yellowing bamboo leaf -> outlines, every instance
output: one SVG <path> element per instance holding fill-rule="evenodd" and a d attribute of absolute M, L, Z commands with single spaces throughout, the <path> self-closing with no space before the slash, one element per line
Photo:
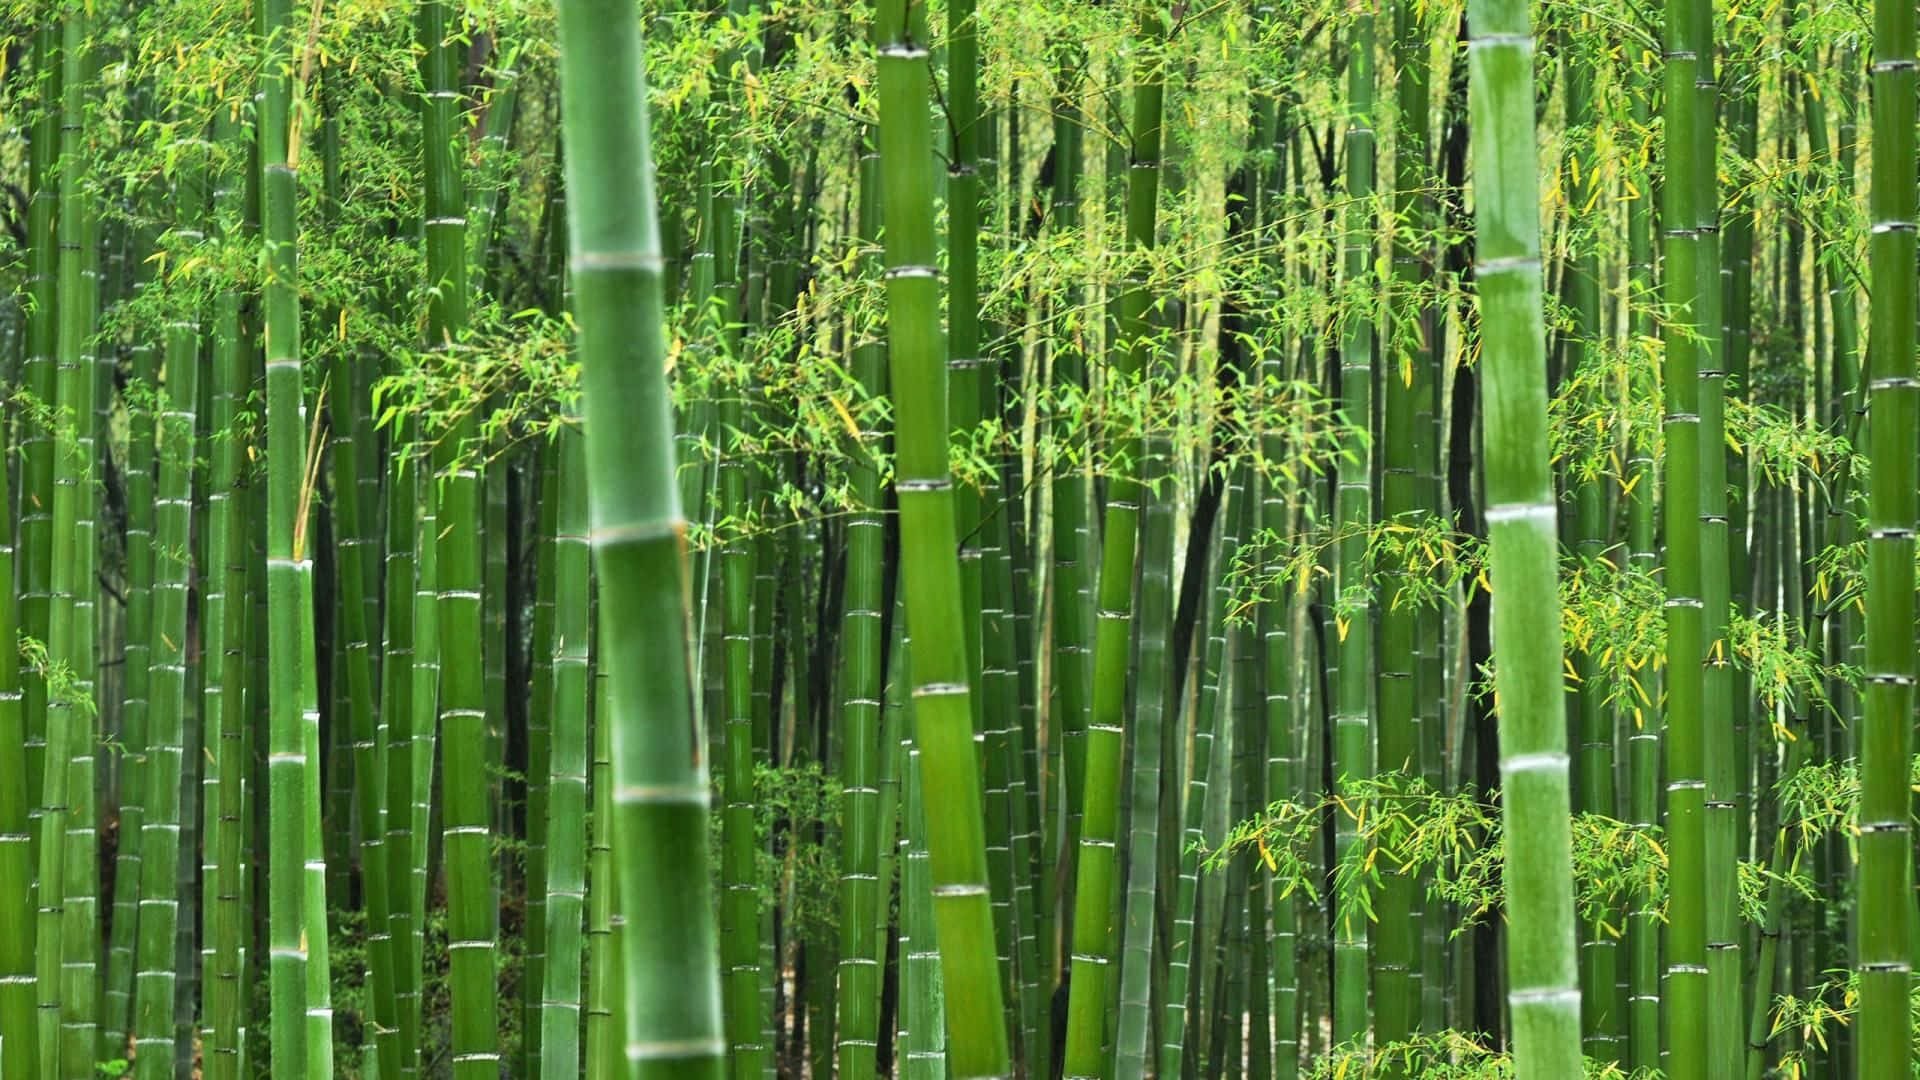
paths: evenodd
<path fill-rule="evenodd" d="M 828 400 L 839 416 L 851 437 L 857 444 L 861 440 L 861 434 L 857 424 L 838 394 L 829 393 Z"/>

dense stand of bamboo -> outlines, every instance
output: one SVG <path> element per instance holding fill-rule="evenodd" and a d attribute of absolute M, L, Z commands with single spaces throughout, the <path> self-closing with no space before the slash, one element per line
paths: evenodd
<path fill-rule="evenodd" d="M 1505 0 L 1011 5 L 999 0 L 367 5 L 48 0 L 0 5 L 0 218 L 0 380 L 0 1080 L 79 1080 L 121 1062 L 136 1076 L 1143 1078 L 1904 1076 L 1913 1068 L 1916 458 L 1915 10 L 1885 1 L 1552 6 Z"/>

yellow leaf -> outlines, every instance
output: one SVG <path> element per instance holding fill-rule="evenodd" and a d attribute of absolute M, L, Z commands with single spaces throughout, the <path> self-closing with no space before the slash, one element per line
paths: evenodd
<path fill-rule="evenodd" d="M 827 398 L 843 422 L 849 434 L 856 443 L 860 441 L 861 435 L 859 428 L 852 415 L 838 395 L 830 393 Z"/>
<path fill-rule="evenodd" d="M 1343 643 L 1347 636 L 1350 624 L 1346 618 L 1342 617 L 1336 617 L 1336 623 L 1338 638 Z"/>
<path fill-rule="evenodd" d="M 1277 864 L 1265 842 L 1264 837 L 1256 837 L 1259 853 L 1270 873 L 1278 873 Z"/>

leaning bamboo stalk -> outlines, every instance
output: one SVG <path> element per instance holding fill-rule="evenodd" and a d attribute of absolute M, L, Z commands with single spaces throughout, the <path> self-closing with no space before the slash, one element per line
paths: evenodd
<path fill-rule="evenodd" d="M 896 479 L 903 558 L 902 579 L 911 644 L 916 741 L 925 765 L 919 777 L 928 807 L 927 842 L 950 1047 L 948 1067 L 955 1080 L 1005 1076 L 1010 1065 L 987 877 L 981 786 L 974 743 L 966 637 L 960 632 L 963 608 L 952 481 L 947 458 L 948 413 L 940 350 L 939 273 L 936 265 L 925 8 L 910 2 L 875 5 L 888 330 L 896 439 Z"/>
<path fill-rule="evenodd" d="M 1076 864 L 1067 1030 L 1063 1054 L 1065 1075 L 1072 1078 L 1104 1076 L 1113 946 L 1112 923 L 1124 750 L 1124 733 L 1136 557 L 1136 534 L 1145 492 L 1139 480 L 1144 447 L 1138 433 L 1126 433 L 1117 443 L 1123 462 L 1109 481 L 1098 577 L 1093 663 L 1094 683 L 1087 730 L 1084 796 Z M 1166 63 L 1161 48 L 1169 28 L 1160 11 L 1143 9 L 1139 28 L 1144 41 L 1134 88 L 1126 204 L 1126 245 L 1133 261 L 1118 299 L 1119 325 L 1113 346 L 1116 392 L 1131 392 L 1155 348 L 1148 316 L 1152 295 L 1145 279 L 1145 253 L 1155 245 Z"/>
<path fill-rule="evenodd" d="M 569 0 L 558 7 L 572 282 L 583 376 L 586 472 L 593 550 L 600 569 L 603 665 L 609 676 L 608 709 L 598 714 L 610 737 L 616 905 L 626 913 L 621 952 L 628 1075 L 637 1079 L 720 1076 L 724 1062 L 714 921 L 705 848 L 685 838 L 707 836 L 709 799 L 703 735 L 692 708 L 690 619 L 686 606 L 685 528 L 678 501 L 670 399 L 666 382 L 659 240 L 655 214 L 642 41 L 635 12 L 614 0 Z"/>

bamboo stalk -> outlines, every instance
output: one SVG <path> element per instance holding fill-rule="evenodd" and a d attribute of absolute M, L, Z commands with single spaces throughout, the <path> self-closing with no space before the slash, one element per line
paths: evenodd
<path fill-rule="evenodd" d="M 1506 863 L 1503 879 L 1510 922 L 1506 962 L 1516 1078 L 1535 1080 L 1581 1076 L 1580 1012 L 1571 881 L 1570 805 L 1556 560 L 1556 508 L 1548 446 L 1533 77 L 1533 41 L 1525 0 L 1472 0 L 1468 59 L 1476 183 L 1475 250 L 1485 398 L 1485 482 Z"/>
<path fill-rule="evenodd" d="M 1861 778 L 1856 967 L 1860 982 L 1857 1076 L 1890 1076 L 1910 1067 L 1912 1055 L 1911 963 L 1913 883 L 1911 762 L 1915 676 L 1914 530 L 1920 525 L 1920 485 L 1916 484 L 1914 432 L 1920 420 L 1920 388 L 1915 365 L 1916 243 L 1915 122 L 1915 13 L 1910 6 L 1876 0 L 1874 11 L 1869 263 L 1872 347 L 1868 352 L 1867 448 L 1871 467 L 1867 485 L 1867 557 L 1864 716 L 1859 738 Z"/>
<path fill-rule="evenodd" d="M 636 16 L 628 6 L 606 0 L 571 0 L 559 8 L 572 276 L 582 361 L 586 475 L 593 551 L 600 569 L 603 665 L 609 676 L 607 708 L 599 717 L 610 733 L 614 867 L 624 924 L 621 958 L 627 1071 L 634 1078 L 719 1077 L 725 1058 L 708 868 L 703 846 L 686 839 L 707 837 L 709 796 L 701 733 L 693 717 L 684 529 L 674 474 L 673 430 L 663 363 L 665 341 L 647 109 L 643 46 Z"/>

